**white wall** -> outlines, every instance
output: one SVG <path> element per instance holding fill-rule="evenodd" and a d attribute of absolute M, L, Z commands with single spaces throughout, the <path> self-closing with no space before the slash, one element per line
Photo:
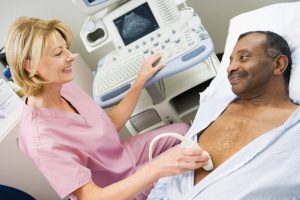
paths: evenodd
<path fill-rule="evenodd" d="M 235 16 L 245 12 L 249 11 L 265 6 L 277 3 L 290 2 L 295 2 L 299 0 L 187 0 L 187 4 L 193 7 L 200 16 L 204 25 L 210 34 L 212 38 L 215 45 L 215 52 L 220 53 L 224 51 L 225 43 L 226 41 L 228 28 L 230 19 Z"/>
<path fill-rule="evenodd" d="M 74 41 L 72 45 L 71 50 L 75 53 L 79 53 L 84 59 L 90 68 L 94 68 L 97 64 L 97 60 L 107 52 L 113 48 L 112 46 L 108 45 L 108 48 L 104 48 L 104 50 L 99 50 L 92 53 L 88 53 L 85 49 L 79 35 L 80 30 L 87 16 L 82 13 L 72 2 L 71 0 L 11 0 L 6 1 L 0 1 L 0 11 L 1 15 L 0 20 L 0 25 L 1 29 L 0 36 L 0 46 L 3 46 L 7 33 L 9 27 L 12 22 L 17 18 L 21 16 L 35 17 L 49 19 L 56 18 L 61 20 L 70 26 L 74 34 Z"/>
<path fill-rule="evenodd" d="M 9 0 L 7 1 L 1 1 L 0 6 L 0 11 L 1 15 L 0 20 L 0 25 L 1 29 L 0 36 L 0 46 L 3 46 L 8 27 L 17 17 L 25 15 L 28 16 L 46 18 L 56 18 L 60 19 L 69 25 L 72 29 L 75 36 L 72 50 L 81 54 L 81 55 L 91 69 L 95 68 L 96 64 L 100 57 L 102 57 L 109 51 L 113 49 L 113 47 L 110 43 L 103 48 L 91 53 L 87 53 L 79 36 L 80 30 L 87 16 L 82 13 L 70 0 Z M 193 6 L 195 10 L 200 16 L 204 25 L 205 25 L 213 39 L 215 46 L 216 53 L 222 52 L 225 45 L 225 41 L 227 34 L 229 19 L 241 13 L 255 9 L 263 6 L 281 2 L 292 2 L 296 0 L 227 0 L 223 1 L 219 0 L 187 0 L 187 4 Z"/>

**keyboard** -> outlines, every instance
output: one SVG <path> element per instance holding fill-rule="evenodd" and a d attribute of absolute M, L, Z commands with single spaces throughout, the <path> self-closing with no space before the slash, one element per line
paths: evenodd
<path fill-rule="evenodd" d="M 192 49 L 198 44 L 198 40 L 188 27 L 184 26 L 176 29 L 172 29 L 164 34 L 158 33 L 155 34 L 146 41 L 142 40 L 124 49 L 113 52 L 106 56 L 104 61 L 101 66 L 98 66 L 95 78 L 96 83 L 96 87 L 94 91 L 96 96 L 100 96 L 121 86 L 127 83 L 131 82 L 136 79 L 137 74 L 145 59 L 155 53 L 161 53 L 161 59 L 159 62 L 166 64 L 168 62 L 182 55 Z"/>
<path fill-rule="evenodd" d="M 144 57 L 143 54 L 138 54 L 134 55 L 131 55 L 125 59 L 125 58 L 116 63 L 111 63 L 112 66 L 108 67 L 108 66 L 103 67 L 103 65 L 98 72 L 97 70 L 97 74 L 95 78 L 98 80 L 97 88 L 96 90 L 97 94 L 96 95 L 98 96 L 102 94 L 111 89 L 116 88 L 121 85 L 125 84 L 131 81 L 135 80 L 136 77 L 141 65 L 142 65 L 144 61 Z"/>

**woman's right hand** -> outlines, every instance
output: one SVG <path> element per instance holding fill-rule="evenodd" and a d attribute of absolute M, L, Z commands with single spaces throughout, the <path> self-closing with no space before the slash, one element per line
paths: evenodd
<path fill-rule="evenodd" d="M 162 154 L 150 162 L 150 169 L 152 173 L 157 174 L 158 178 L 166 176 L 171 176 L 179 174 L 186 171 L 193 170 L 200 168 L 206 165 L 210 157 L 205 151 L 200 148 L 199 149 L 195 148 L 175 147 L 173 147 Z"/>
<path fill-rule="evenodd" d="M 161 56 L 159 53 L 155 53 L 157 54 L 152 55 L 145 59 L 145 60 L 141 67 L 137 77 L 136 80 L 137 83 L 141 83 L 143 84 L 147 82 L 151 77 L 165 66 L 165 64 L 161 63 L 159 63 L 160 58 L 161 60 Z"/>

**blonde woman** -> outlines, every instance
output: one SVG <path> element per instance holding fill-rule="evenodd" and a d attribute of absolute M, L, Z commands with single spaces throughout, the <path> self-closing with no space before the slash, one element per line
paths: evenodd
<path fill-rule="evenodd" d="M 72 65 L 76 56 L 69 51 L 72 38 L 72 34 L 69 28 L 59 20 L 46 20 L 22 17 L 15 22 L 10 29 L 5 47 L 8 61 L 14 80 L 26 93 L 23 115 L 20 125 L 20 147 L 34 162 L 61 198 L 69 195 L 71 199 L 86 199 L 90 200 L 97 199 L 105 200 L 130 199 L 146 199 L 148 193 L 154 182 L 164 176 L 175 175 L 185 171 L 202 167 L 210 158 L 201 151 L 181 148 L 173 148 L 148 163 L 147 153 L 149 143 L 153 137 L 164 132 L 175 132 L 185 134 L 188 127 L 184 124 L 173 124 L 123 141 L 119 140 L 118 132 L 124 125 L 132 113 L 146 81 L 162 68 L 162 64 L 153 67 L 153 63 L 161 58 L 159 54 L 155 55 L 146 60 L 142 66 L 134 84 L 124 99 L 108 114 L 103 110 L 85 93 L 73 83 Z M 179 143 L 175 139 L 167 138 L 159 141 L 154 152 L 154 157 Z"/>

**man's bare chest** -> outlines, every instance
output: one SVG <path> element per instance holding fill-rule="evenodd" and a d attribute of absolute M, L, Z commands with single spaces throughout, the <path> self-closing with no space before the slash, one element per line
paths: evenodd
<path fill-rule="evenodd" d="M 226 160 L 245 146 L 263 134 L 282 125 L 288 116 L 287 114 L 283 114 L 279 115 L 271 112 L 251 113 L 252 112 L 247 113 L 231 112 L 227 110 L 227 112 L 224 112 L 221 116 L 202 132 L 198 139 L 200 146 L 210 154 L 212 158 L 215 168 L 222 164 Z M 201 169 L 196 170 L 195 177 L 195 182 L 198 182 L 205 177 L 208 173 Z"/>
<path fill-rule="evenodd" d="M 200 136 L 198 141 L 201 147 L 210 153 L 214 157 L 215 165 L 217 166 L 227 159 L 230 156 L 252 141 L 259 136 L 272 128 L 272 121 L 263 120 L 259 120 L 251 117 L 231 116 L 226 116 L 226 115 L 219 118 L 206 129 Z"/>

